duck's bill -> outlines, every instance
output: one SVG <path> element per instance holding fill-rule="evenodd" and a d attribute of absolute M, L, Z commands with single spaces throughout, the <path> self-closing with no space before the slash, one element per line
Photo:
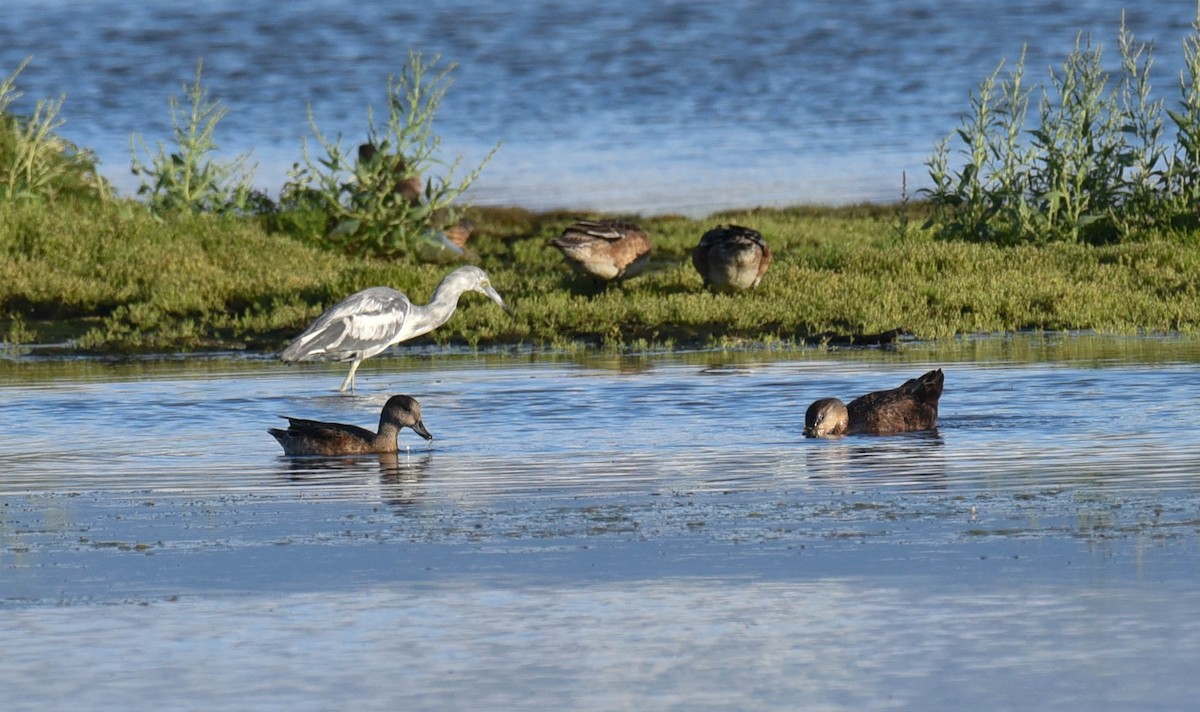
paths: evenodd
<path fill-rule="evenodd" d="M 412 430 L 426 440 L 433 440 L 433 435 L 426 428 L 422 421 L 418 420 L 412 427 Z"/>

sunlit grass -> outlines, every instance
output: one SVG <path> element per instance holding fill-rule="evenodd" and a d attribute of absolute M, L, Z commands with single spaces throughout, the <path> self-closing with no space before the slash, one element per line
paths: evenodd
<path fill-rule="evenodd" d="M 902 326 L 919 338 L 942 338 L 965 333 L 1076 329 L 1115 333 L 1200 331 L 1200 300 L 1194 275 L 1200 274 L 1199 243 L 1150 242 L 1096 247 L 1080 244 L 1010 247 L 896 236 L 892 208 L 862 206 L 836 209 L 807 208 L 732 212 L 701 221 L 669 216 L 642 219 L 656 250 L 648 273 L 604 290 L 571 272 L 546 241 L 577 216 L 560 213 L 537 214 L 517 209 L 471 211 L 479 227 L 470 249 L 517 313 L 511 318 L 482 297 L 464 295 L 457 316 L 425 338 L 437 343 L 479 346 L 519 344 L 541 348 L 572 349 L 584 345 L 616 350 L 793 343 L 827 334 L 870 334 Z M 356 290 L 378 284 L 394 286 L 423 303 L 450 267 L 349 257 L 317 249 L 292 236 L 270 232 L 251 219 L 187 214 L 159 220 L 133 202 L 60 203 L 54 210 L 16 203 L 0 204 L 0 332 L 27 343 L 72 340 L 77 349 L 97 351 L 170 351 L 208 349 L 277 349 L 331 303 Z M 721 222 L 745 224 L 762 231 L 776 252 L 776 260 L 757 291 L 733 295 L 708 294 L 690 263 L 689 252 L 704 231 Z"/>

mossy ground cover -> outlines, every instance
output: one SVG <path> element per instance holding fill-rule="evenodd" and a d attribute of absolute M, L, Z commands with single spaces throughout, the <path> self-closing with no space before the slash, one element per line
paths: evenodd
<path fill-rule="evenodd" d="M 547 241 L 578 215 L 507 209 L 474 209 L 468 214 L 479 225 L 470 245 L 471 259 L 488 271 L 500 293 L 517 308 L 512 318 L 484 299 L 466 295 L 450 322 L 422 339 L 440 344 L 513 345 L 560 349 L 588 345 L 620 350 L 793 343 L 833 334 L 867 334 L 903 327 L 919 338 L 944 338 L 960 333 L 1079 329 L 1113 333 L 1200 332 L 1200 241 L 1144 242 L 1099 246 L 1062 243 L 1009 247 L 931 239 L 916 229 L 900 235 L 894 206 L 858 206 L 842 208 L 754 209 L 693 220 L 675 216 L 636 218 L 652 236 L 655 257 L 646 274 L 604 289 L 571 272 Z M 320 228 L 306 236 L 302 220 L 183 214 L 158 218 L 136 202 L 0 203 L 0 338 L 13 343 L 66 343 L 71 350 L 99 352 L 158 352 L 221 349 L 276 350 L 334 301 L 358 289 L 378 284 L 397 287 L 422 304 L 451 265 L 422 264 L 410 259 L 350 257 L 313 246 Z M 707 228 L 730 221 L 760 229 L 775 250 L 776 260 L 758 290 L 734 295 L 708 294 L 690 263 L 689 252 Z"/>

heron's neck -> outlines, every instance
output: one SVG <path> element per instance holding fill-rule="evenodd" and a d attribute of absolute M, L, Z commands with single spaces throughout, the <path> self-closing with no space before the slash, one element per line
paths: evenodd
<path fill-rule="evenodd" d="M 455 311 L 459 297 L 466 290 L 461 285 L 454 281 L 444 280 L 435 290 L 429 303 L 425 305 L 412 305 L 410 318 L 413 322 L 413 327 L 406 338 L 411 338 L 425 334 L 448 321 Z"/>

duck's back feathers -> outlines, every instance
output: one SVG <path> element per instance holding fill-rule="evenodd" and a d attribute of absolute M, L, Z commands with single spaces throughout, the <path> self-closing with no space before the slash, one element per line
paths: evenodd
<path fill-rule="evenodd" d="M 693 265 L 700 274 L 706 287 L 729 292 L 757 287 L 773 258 L 772 251 L 759 231 L 737 225 L 717 226 L 705 233 L 692 253 Z"/>
<path fill-rule="evenodd" d="M 359 454 L 376 452 L 375 443 L 376 434 L 366 429 L 352 425 L 288 418 L 289 424 L 287 430 L 274 428 L 268 430 L 274 436 L 288 455 L 336 455 Z"/>
<path fill-rule="evenodd" d="M 883 434 L 936 429 L 939 400 L 944 388 L 944 374 L 940 368 L 908 381 L 894 389 L 869 393 L 850 402 L 847 407 L 849 420 L 849 432 Z"/>
<path fill-rule="evenodd" d="M 566 228 L 560 236 L 551 240 L 549 244 L 559 249 L 574 268 L 605 281 L 615 281 L 634 276 L 644 269 L 649 260 L 650 246 L 647 234 L 634 223 L 619 221 L 579 221 Z"/>

